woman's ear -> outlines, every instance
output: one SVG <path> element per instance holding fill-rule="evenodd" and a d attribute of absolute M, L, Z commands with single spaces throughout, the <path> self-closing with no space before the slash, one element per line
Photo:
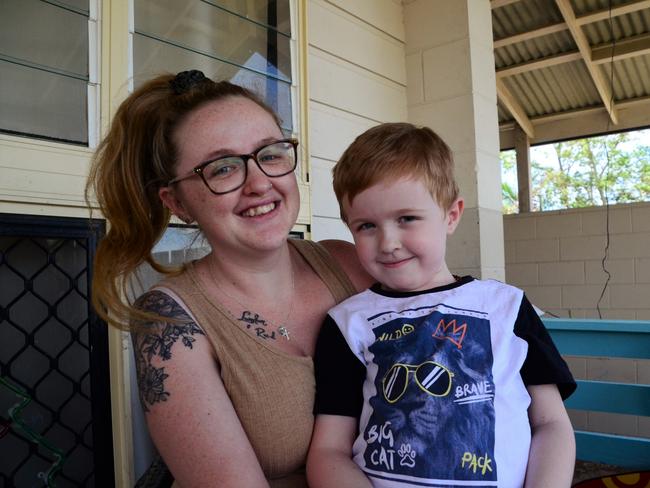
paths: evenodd
<path fill-rule="evenodd" d="M 449 235 L 453 234 L 459 223 L 464 209 L 464 200 L 460 197 L 455 200 L 447 211 L 447 234 Z"/>
<path fill-rule="evenodd" d="M 171 212 L 184 222 L 188 223 L 192 221 L 192 219 L 187 212 L 179 198 L 177 197 L 175 189 L 171 186 L 165 186 L 160 188 L 158 194 L 164 206 L 168 208 Z"/>

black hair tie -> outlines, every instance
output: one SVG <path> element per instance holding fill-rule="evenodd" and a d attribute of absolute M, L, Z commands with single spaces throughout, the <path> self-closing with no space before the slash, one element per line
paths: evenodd
<path fill-rule="evenodd" d="M 209 80 L 201 71 L 198 70 L 180 71 L 169 83 L 175 94 L 179 95 L 187 92 L 195 86 Z"/>

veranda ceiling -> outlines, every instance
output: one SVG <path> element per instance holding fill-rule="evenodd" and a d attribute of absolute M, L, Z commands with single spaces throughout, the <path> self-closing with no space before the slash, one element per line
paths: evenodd
<path fill-rule="evenodd" d="M 650 126 L 650 0 L 491 0 L 499 118 L 502 149 L 514 147 L 515 126 L 521 127 L 533 144 L 595 134 Z"/>

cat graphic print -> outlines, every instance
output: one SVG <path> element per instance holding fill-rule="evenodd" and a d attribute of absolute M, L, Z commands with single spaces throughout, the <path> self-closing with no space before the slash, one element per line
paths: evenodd
<path fill-rule="evenodd" d="M 404 315 L 390 312 L 390 319 L 372 329 L 376 340 L 368 349 L 376 369 L 374 384 L 376 394 L 368 400 L 372 411 L 363 433 L 366 445 L 363 457 L 366 471 L 371 476 L 391 479 L 454 480 L 455 484 L 462 486 L 464 481 L 493 482 L 497 480 L 497 468 L 494 458 L 495 433 L 494 392 L 489 320 L 479 313 L 453 310 L 438 306 L 406 311 Z M 383 322 L 386 318 L 382 313 L 369 320 L 374 323 Z"/>

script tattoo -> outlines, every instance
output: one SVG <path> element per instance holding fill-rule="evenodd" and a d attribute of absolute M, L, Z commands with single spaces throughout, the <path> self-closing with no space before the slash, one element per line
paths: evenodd
<path fill-rule="evenodd" d="M 172 347 L 179 339 L 184 346 L 192 349 L 195 341 L 194 335 L 204 335 L 203 331 L 190 319 L 185 311 L 170 297 L 164 293 L 154 290 L 140 297 L 136 303 L 137 307 L 162 316 L 181 320 L 173 323 L 162 322 L 148 323 L 149 331 L 140 331 L 132 333 L 135 350 L 135 359 L 140 398 L 144 411 L 149 411 L 149 407 L 156 403 L 166 401 L 170 394 L 165 388 L 164 381 L 170 376 L 165 371 L 164 366 L 159 368 L 152 365 L 152 358 L 158 357 L 165 361 L 172 357 Z"/>
<path fill-rule="evenodd" d="M 246 323 L 248 329 L 253 325 L 259 324 L 263 326 L 267 325 L 266 321 L 258 314 L 250 311 L 243 311 L 241 316 L 238 320 Z"/>
<path fill-rule="evenodd" d="M 252 328 L 255 332 L 257 337 L 264 339 L 270 339 L 275 340 L 276 338 L 275 331 L 268 333 L 265 328 L 268 324 L 266 320 L 262 318 L 259 314 L 247 310 L 243 311 L 241 317 L 236 320 L 245 323 L 248 330 Z"/>

